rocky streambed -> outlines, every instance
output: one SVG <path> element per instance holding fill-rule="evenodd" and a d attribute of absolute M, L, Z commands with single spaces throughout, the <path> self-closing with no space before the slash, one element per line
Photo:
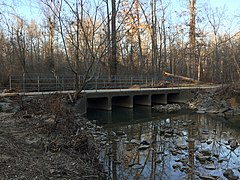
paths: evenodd
<path fill-rule="evenodd" d="M 168 118 L 155 117 L 147 122 L 126 125 L 116 124 L 104 130 L 108 131 L 103 136 L 107 138 L 102 142 L 105 148 L 100 159 L 105 166 L 105 170 L 110 180 L 113 177 L 127 179 L 141 178 L 172 179 L 238 179 L 240 176 L 240 165 L 239 156 L 240 156 L 239 139 L 240 135 L 238 130 L 228 126 L 223 121 L 216 121 L 208 117 L 205 114 L 171 115 L 171 112 Z"/>
<path fill-rule="evenodd" d="M 154 111 L 168 113 L 170 117 L 159 118 L 145 122 L 128 125 L 113 125 L 113 127 L 105 128 L 103 133 L 101 126 L 96 125 L 97 121 L 88 122 L 89 128 L 94 129 L 93 135 L 103 148 L 100 154 L 100 161 L 104 166 L 106 177 L 110 179 L 113 178 L 150 178 L 163 179 L 167 178 L 172 179 L 180 178 L 185 179 L 240 179 L 240 163 L 239 159 L 240 153 L 240 149 L 239 145 L 240 139 L 239 129 L 235 129 L 229 125 L 224 121 L 212 119 L 206 115 L 210 114 L 219 117 L 224 118 L 238 115 L 239 109 L 238 105 L 232 103 L 232 96 L 227 96 L 220 91 L 204 91 L 206 92 L 196 93 L 195 97 L 186 104 L 178 104 L 158 105 L 153 107 Z M 171 116 L 171 114 L 175 114 L 180 111 L 189 110 L 189 109 L 196 113 L 184 115 Z"/>
<path fill-rule="evenodd" d="M 240 175 L 240 149 L 239 145 L 240 139 L 239 129 L 232 126 L 228 123 L 227 117 L 237 116 L 239 109 L 238 105 L 232 98 L 237 96 L 226 95 L 221 91 L 204 91 L 206 92 L 196 93 L 195 97 L 186 104 L 177 104 L 157 105 L 152 108 L 159 113 L 159 118 L 155 117 L 147 122 L 143 122 L 138 119 L 130 120 L 139 122 L 140 123 L 126 125 L 120 124 L 116 124 L 108 127 L 104 136 L 107 139 L 102 142 L 106 148 L 103 154 L 102 160 L 110 179 L 114 177 L 129 178 L 133 178 L 180 179 L 239 179 Z M 187 111 L 187 114 L 182 113 L 178 113 L 189 109 L 193 111 Z M 167 113 L 169 116 L 160 116 Z"/>

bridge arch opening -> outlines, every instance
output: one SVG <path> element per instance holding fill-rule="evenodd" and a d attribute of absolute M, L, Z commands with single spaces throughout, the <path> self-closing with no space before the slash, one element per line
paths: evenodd
<path fill-rule="evenodd" d="M 117 106 L 129 108 L 133 108 L 133 100 L 132 96 L 115 96 L 111 98 L 112 100 L 112 105 Z"/>
<path fill-rule="evenodd" d="M 112 110 L 111 100 L 110 102 L 108 97 L 100 97 L 98 98 L 87 98 L 87 108 L 97 109 L 108 110 Z"/>
<path fill-rule="evenodd" d="M 151 98 L 152 104 L 167 104 L 167 97 L 165 93 L 163 94 L 152 94 Z"/>
<path fill-rule="evenodd" d="M 167 96 L 167 102 L 170 103 L 180 103 L 181 101 L 180 93 L 168 93 Z"/>
<path fill-rule="evenodd" d="M 151 100 L 151 96 L 149 95 L 134 95 L 133 98 L 133 104 L 145 106 L 151 106 L 152 105 Z"/>

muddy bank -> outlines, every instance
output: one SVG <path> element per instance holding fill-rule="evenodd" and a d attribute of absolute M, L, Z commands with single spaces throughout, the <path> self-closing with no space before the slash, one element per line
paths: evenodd
<path fill-rule="evenodd" d="M 104 179 L 104 175 L 102 171 L 102 165 L 99 164 L 98 157 L 100 150 L 100 144 L 96 143 L 95 134 L 101 132 L 101 127 L 94 125 L 87 120 L 75 114 L 68 108 L 64 104 L 66 100 L 64 96 L 53 95 L 52 96 L 30 97 L 9 97 L 0 99 L 0 135 L 1 133 L 0 142 L 0 179 Z"/>

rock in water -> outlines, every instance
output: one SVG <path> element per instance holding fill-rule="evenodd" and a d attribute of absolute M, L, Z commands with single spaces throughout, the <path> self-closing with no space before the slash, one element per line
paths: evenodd
<path fill-rule="evenodd" d="M 237 141 L 235 140 L 231 140 L 230 145 L 230 146 L 232 149 L 236 149 L 239 145 Z"/>
<path fill-rule="evenodd" d="M 238 180 L 239 177 L 234 175 L 234 173 L 232 169 L 228 169 L 222 174 L 227 178 L 233 180 Z"/>
<path fill-rule="evenodd" d="M 204 167 L 207 169 L 212 170 L 216 170 L 216 166 L 213 164 L 209 164 Z"/>

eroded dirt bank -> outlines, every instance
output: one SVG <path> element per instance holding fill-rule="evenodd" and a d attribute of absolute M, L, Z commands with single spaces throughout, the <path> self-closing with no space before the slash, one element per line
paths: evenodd
<path fill-rule="evenodd" d="M 103 179 L 103 175 L 101 166 L 98 161 L 99 147 L 92 135 L 91 130 L 94 130 L 94 126 L 85 119 L 77 116 L 64 106 L 65 97 L 57 95 L 42 97 L 6 97 L 0 99 L 1 106 L 0 117 L 0 179 L 86 179 Z"/>

